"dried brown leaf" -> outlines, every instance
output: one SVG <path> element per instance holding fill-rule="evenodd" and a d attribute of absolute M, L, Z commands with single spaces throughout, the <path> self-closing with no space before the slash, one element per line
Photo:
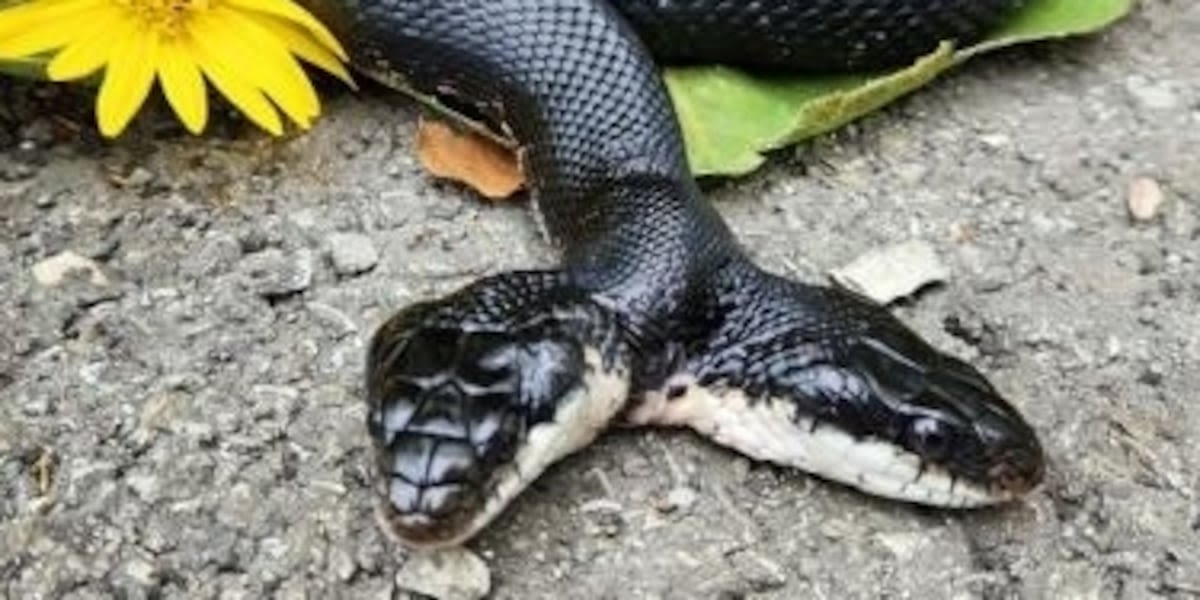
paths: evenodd
<path fill-rule="evenodd" d="M 477 133 L 459 130 L 441 121 L 422 118 L 417 137 L 417 152 L 422 165 L 435 176 L 463 183 L 474 189 L 487 198 L 498 200 L 508 198 L 518 191 L 524 185 L 524 176 L 517 157 L 508 149 Z"/>

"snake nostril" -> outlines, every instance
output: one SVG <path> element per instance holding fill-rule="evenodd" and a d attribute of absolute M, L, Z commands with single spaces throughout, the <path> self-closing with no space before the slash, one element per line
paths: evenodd
<path fill-rule="evenodd" d="M 1045 470 L 1044 458 L 1039 448 L 1020 447 L 1007 450 L 1000 458 L 999 463 L 992 469 L 991 476 L 997 487 L 1013 495 L 1020 495 L 1029 491 L 1041 483 Z"/>
<path fill-rule="evenodd" d="M 1025 467 L 1025 477 L 1027 484 L 1030 488 L 1034 487 L 1041 483 L 1045 474 L 1045 460 L 1040 451 L 1035 452 L 1027 452 Z"/>

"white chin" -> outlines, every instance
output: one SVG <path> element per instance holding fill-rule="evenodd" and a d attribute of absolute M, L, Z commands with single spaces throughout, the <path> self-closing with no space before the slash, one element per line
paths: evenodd
<path fill-rule="evenodd" d="M 686 386 L 685 394 L 669 399 L 661 392 L 652 392 L 627 416 L 630 424 L 686 426 L 752 458 L 800 469 L 881 497 L 933 506 L 968 508 L 997 504 L 1011 500 L 1011 495 L 952 477 L 944 468 L 927 464 L 923 470 L 918 456 L 893 444 L 878 440 L 858 439 L 830 425 L 813 425 L 812 419 L 796 416 L 795 404 L 781 399 L 766 398 L 752 403 L 737 389 L 709 390 L 688 381 L 672 381 L 666 388 Z"/>
<path fill-rule="evenodd" d="M 608 426 L 624 405 L 628 396 L 630 375 L 622 368 L 606 370 L 599 349 L 587 347 L 584 352 L 586 369 L 583 383 L 559 400 L 553 419 L 533 426 L 510 464 L 500 467 L 492 482 L 489 496 L 477 514 L 454 536 L 425 543 L 419 543 L 397 538 L 402 544 L 417 549 L 432 549 L 457 545 L 467 540 L 498 516 L 514 498 L 552 464 L 589 444 Z M 385 531 L 390 531 L 386 517 L 381 517 Z"/>

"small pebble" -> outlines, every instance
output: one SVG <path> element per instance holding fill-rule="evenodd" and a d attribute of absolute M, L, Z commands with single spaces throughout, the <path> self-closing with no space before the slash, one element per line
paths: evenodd
<path fill-rule="evenodd" d="M 1164 377 L 1164 372 L 1162 368 L 1156 365 L 1149 365 L 1138 376 L 1138 382 L 1151 387 L 1157 387 L 1163 384 Z"/>
<path fill-rule="evenodd" d="M 979 139 L 984 145 L 992 149 L 998 149 L 1007 147 L 1012 145 L 1012 141 L 1010 137 L 1004 134 L 986 134 L 979 137 Z"/>
<path fill-rule="evenodd" d="M 134 559 L 125 565 L 125 574 L 133 581 L 143 586 L 149 587 L 154 585 L 158 577 L 158 569 L 151 563 L 141 559 Z"/>
<path fill-rule="evenodd" d="M 55 195 L 47 193 L 41 193 L 34 200 L 34 205 L 40 209 L 47 209 L 54 208 L 57 203 L 57 198 Z"/>
<path fill-rule="evenodd" d="M 730 556 L 731 562 L 739 577 L 744 581 L 755 591 L 760 593 L 783 587 L 787 581 L 786 571 L 777 563 L 752 550 L 746 550 Z"/>
<path fill-rule="evenodd" d="M 434 552 L 413 553 L 395 575 L 395 585 L 402 590 L 443 600 L 477 600 L 486 596 L 491 590 L 491 576 L 487 565 L 479 556 L 464 548 L 452 548 Z"/>
<path fill-rule="evenodd" d="M 355 275 L 371 270 L 378 263 L 379 255 L 371 239 L 366 235 L 351 233 L 336 233 L 328 237 L 328 242 L 330 250 L 330 257 L 335 271 L 340 275 L 346 276 Z"/>
<path fill-rule="evenodd" d="M 584 527 L 584 532 L 588 535 L 595 537 L 615 538 L 620 536 L 626 529 L 627 523 L 624 518 L 619 512 L 602 511 L 600 512 L 591 513 L 590 517 Z"/>
<path fill-rule="evenodd" d="M 596 499 L 582 503 L 579 508 L 580 512 L 587 513 L 598 513 L 602 512 L 621 513 L 623 509 L 622 505 L 615 501 L 607 499 Z"/>
<path fill-rule="evenodd" d="M 1164 194 L 1160 185 L 1156 180 L 1146 177 L 1137 177 L 1130 183 L 1128 191 L 1127 204 L 1130 216 L 1135 222 L 1145 222 L 1153 220 L 1159 213 L 1165 198 Z"/>
<path fill-rule="evenodd" d="M 341 548 L 335 548 L 330 551 L 329 561 L 332 571 L 340 581 L 346 582 L 352 579 L 358 569 L 358 566 L 351 555 Z"/>
<path fill-rule="evenodd" d="M 49 287 L 60 285 L 71 273 L 85 272 L 89 281 L 94 285 L 102 286 L 108 284 L 108 280 L 97 262 L 70 251 L 63 252 L 39 262 L 32 267 L 33 276 L 42 285 Z"/>
<path fill-rule="evenodd" d="M 39 417 L 48 415 L 52 412 L 54 405 L 49 397 L 44 394 L 32 394 L 18 397 L 16 403 L 25 415 L 31 417 Z"/>
<path fill-rule="evenodd" d="M 141 500 L 148 503 L 156 501 L 160 494 L 161 485 L 157 476 L 150 474 L 130 474 L 125 477 L 126 483 Z"/>
<path fill-rule="evenodd" d="M 134 168 L 128 175 L 122 178 L 116 179 L 115 183 L 120 187 L 133 188 L 138 188 L 146 186 L 153 182 L 155 178 L 154 174 L 146 168 L 138 166 Z"/>
<path fill-rule="evenodd" d="M 664 500 L 658 505 L 658 509 L 662 512 L 667 513 L 685 513 L 689 512 L 698 499 L 698 495 L 696 491 L 689 487 L 681 486 L 670 490 Z"/>
<path fill-rule="evenodd" d="M 1132 75 L 1125 82 L 1125 87 L 1132 97 L 1144 107 L 1159 110 L 1168 110 L 1177 107 L 1179 103 L 1179 96 L 1173 91 L 1170 82 L 1153 81 L 1142 75 Z"/>
<path fill-rule="evenodd" d="M 917 557 L 928 536 L 921 534 L 905 532 L 897 532 L 893 533 L 878 533 L 873 537 L 897 559 L 902 562 L 907 562 Z"/>
<path fill-rule="evenodd" d="M 271 248 L 249 255 L 241 262 L 240 269 L 247 286 L 259 295 L 267 298 L 286 296 L 304 291 L 311 285 L 313 274 L 313 260 L 310 252 L 304 251 L 287 254 L 280 250 Z"/>

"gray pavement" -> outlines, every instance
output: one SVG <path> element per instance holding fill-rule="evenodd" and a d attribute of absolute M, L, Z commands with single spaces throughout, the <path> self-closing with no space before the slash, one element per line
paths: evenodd
<path fill-rule="evenodd" d="M 897 307 L 897 312 L 932 341 L 979 364 L 1036 425 L 1053 463 L 1045 487 L 1009 510 L 956 514 L 885 503 L 798 473 L 755 464 L 682 431 L 619 431 L 549 472 L 471 546 L 489 565 L 495 598 L 1200 598 L 1200 93 L 1200 4 L 1179 0 L 1146 0 L 1131 18 L 1096 38 L 1018 49 L 981 59 L 878 115 L 776 160 L 757 175 L 711 189 L 711 196 L 756 257 L 775 270 L 811 280 L 873 248 L 916 238 L 932 243 L 951 270 L 949 282 Z M 451 290 L 485 273 L 554 263 L 523 204 L 492 205 L 424 176 L 412 153 L 414 109 L 384 92 L 327 95 L 327 115 L 312 134 L 274 144 L 226 117 L 203 140 L 184 136 L 165 114 L 143 119 L 119 144 L 102 144 L 91 131 L 89 98 L 74 89 L 0 82 L 0 594 L 10 598 L 394 598 L 404 556 L 377 531 L 370 512 L 360 379 L 366 336 L 397 307 Z M 1146 223 L 1130 219 L 1126 196 L 1137 177 L 1157 182 L 1165 201 Z M 61 264 L 92 265 L 62 273 Z"/>

